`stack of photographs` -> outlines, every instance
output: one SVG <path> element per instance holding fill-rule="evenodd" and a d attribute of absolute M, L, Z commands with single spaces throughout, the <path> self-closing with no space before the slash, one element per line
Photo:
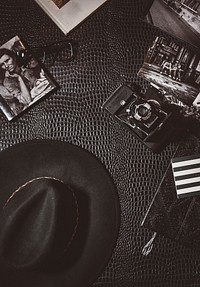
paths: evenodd
<path fill-rule="evenodd" d="M 188 107 L 188 113 L 195 113 L 195 118 L 200 119 L 200 55 L 198 52 L 200 45 L 200 1 L 186 0 L 155 0 L 145 18 L 146 21 L 165 32 L 162 36 L 157 36 L 150 45 L 143 63 L 137 75 L 147 80 L 160 91 L 172 99 L 181 106 Z"/>
<path fill-rule="evenodd" d="M 152 5 L 146 16 L 146 21 L 151 24 L 170 34 L 191 44 L 197 47 L 200 46 L 200 0 L 154 0 Z"/>

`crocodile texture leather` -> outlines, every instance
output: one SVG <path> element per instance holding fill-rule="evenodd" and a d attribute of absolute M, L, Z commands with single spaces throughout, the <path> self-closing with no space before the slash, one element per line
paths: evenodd
<path fill-rule="evenodd" d="M 119 235 L 114 252 L 105 269 L 93 285 L 97 287 L 171 287 L 200 286 L 200 256 L 178 244 L 158 235 L 155 246 L 151 253 L 146 257 L 142 255 L 142 250 L 147 241 L 151 238 L 152 232 L 141 227 L 141 222 L 153 197 L 177 144 L 176 142 L 171 143 L 159 154 L 154 154 L 150 151 L 115 121 L 102 109 L 102 105 L 112 92 L 122 83 L 126 82 L 139 84 L 144 92 L 149 84 L 144 80 L 137 77 L 137 72 L 141 66 L 149 45 L 157 34 L 161 36 L 163 32 L 138 20 L 141 16 L 147 12 L 152 1 L 144 0 L 110 0 L 67 36 L 78 41 L 80 46 L 75 60 L 65 65 L 56 65 L 49 69 L 60 86 L 58 90 L 14 122 L 10 123 L 0 114 L 0 146 L 1 150 L 16 143 L 32 139 L 56 139 L 75 144 L 88 150 L 98 157 L 107 168 L 114 180 L 119 196 L 121 208 L 121 225 Z M 30 45 L 43 45 L 52 41 L 65 39 L 65 35 L 61 31 L 33 0 L 0 0 L 0 45 L 16 35 L 23 37 Z"/>

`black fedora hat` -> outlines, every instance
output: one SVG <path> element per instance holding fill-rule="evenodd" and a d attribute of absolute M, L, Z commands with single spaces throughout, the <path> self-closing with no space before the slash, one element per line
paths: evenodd
<path fill-rule="evenodd" d="M 2 286 L 27 286 L 31 287 L 44 286 L 52 287 L 57 286 L 83 287 L 90 286 L 102 272 L 111 256 L 116 243 L 120 221 L 120 210 L 118 196 L 112 180 L 108 172 L 99 160 L 89 152 L 79 147 L 63 142 L 51 140 L 35 140 L 17 144 L 0 152 L 0 249 L 0 279 Z"/>

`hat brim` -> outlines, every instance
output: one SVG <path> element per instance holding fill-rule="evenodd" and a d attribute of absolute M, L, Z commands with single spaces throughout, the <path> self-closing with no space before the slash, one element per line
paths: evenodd
<path fill-rule="evenodd" d="M 79 229 L 76 237 L 66 256 L 66 264 L 56 270 L 50 272 L 34 271 L 25 272 L 23 271 L 11 271 L 6 268 L 0 260 L 0 268 L 1 284 L 5 286 L 11 286 L 11 284 L 33 287 L 38 286 L 46 286 L 50 287 L 57 286 L 83 287 L 90 286 L 97 278 L 103 270 L 108 262 L 115 246 L 118 234 L 120 222 L 120 209 L 118 196 L 113 181 L 104 166 L 97 158 L 87 151 L 71 144 L 52 140 L 36 140 L 18 144 L 4 150 L 0 154 L 0 209 L 2 209 L 6 201 L 15 190 L 26 182 L 34 178 L 44 176 L 55 177 L 73 186 L 77 192 L 78 201 L 80 209 L 79 220 Z"/>

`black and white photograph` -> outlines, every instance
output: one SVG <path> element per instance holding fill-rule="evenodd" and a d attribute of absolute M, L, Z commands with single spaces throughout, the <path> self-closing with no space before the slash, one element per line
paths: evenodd
<path fill-rule="evenodd" d="M 17 35 L 7 42 L 0 47 L 0 107 L 2 111 L 8 120 L 11 121 L 27 109 L 56 88 L 56 83 L 48 72 L 39 62 L 35 57 L 29 54 L 28 58 L 24 56 L 27 52 L 27 50 L 20 38 Z"/>
<path fill-rule="evenodd" d="M 197 47 L 200 46 L 200 0 L 154 0 L 154 1 L 147 15 L 145 20 L 149 23 L 174 36 Z"/>
<path fill-rule="evenodd" d="M 172 40 L 167 39 L 164 37 L 157 36 L 149 48 L 145 57 L 144 62 L 138 73 L 138 75 L 155 84 L 159 87 L 165 90 L 165 91 L 184 103 L 190 105 L 194 102 L 198 95 L 200 91 L 200 55 L 196 53 L 191 49 L 186 48 Z"/>

